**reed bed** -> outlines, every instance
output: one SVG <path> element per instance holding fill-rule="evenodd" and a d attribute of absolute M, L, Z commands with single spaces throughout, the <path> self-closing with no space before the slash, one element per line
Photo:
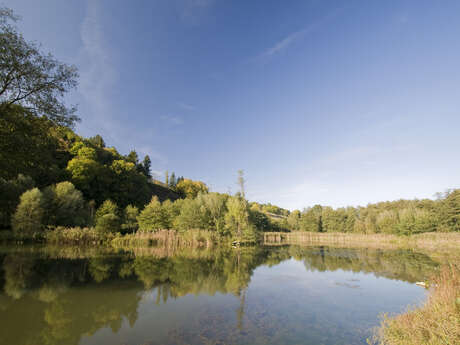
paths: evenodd
<path fill-rule="evenodd" d="M 295 232 L 286 233 L 282 232 L 272 233 L 268 232 L 264 233 L 263 244 L 268 245 L 293 244 L 318 245 L 328 245 L 354 247 L 379 248 L 392 248 L 397 247 L 419 249 L 424 249 L 433 251 L 456 250 L 460 251 L 460 233 L 427 233 L 404 236 L 388 234 L 366 234 L 342 233 Z"/>
<path fill-rule="evenodd" d="M 160 245 L 167 248 L 183 247 L 193 246 L 194 247 L 204 247 L 206 248 L 214 246 L 218 242 L 218 238 L 216 234 L 210 231 L 196 229 L 198 230 L 191 230 L 184 232 L 180 232 L 173 230 L 162 230 L 154 232 L 142 232 L 140 231 L 134 234 L 130 234 L 114 238 L 111 242 L 112 245 L 116 247 L 130 247 L 145 246 Z"/>
<path fill-rule="evenodd" d="M 392 345 L 456 345 L 460 344 L 460 264 L 451 264 L 443 267 L 438 275 L 432 279 L 431 284 L 430 293 L 426 303 L 422 307 L 409 310 L 405 313 L 394 317 L 384 315 L 382 323 L 374 338 L 368 341 L 369 344 Z"/>

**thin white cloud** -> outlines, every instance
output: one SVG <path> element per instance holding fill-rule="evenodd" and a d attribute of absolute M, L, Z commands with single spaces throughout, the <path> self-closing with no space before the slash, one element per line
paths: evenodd
<path fill-rule="evenodd" d="M 94 1 L 88 1 L 86 14 L 81 25 L 80 34 L 82 45 L 80 56 L 80 85 L 79 90 L 89 113 L 91 122 L 96 122 L 97 125 L 102 125 L 108 129 L 114 130 L 114 124 L 110 116 L 112 111 L 108 91 L 112 89 L 117 79 L 117 75 L 113 67 L 107 47 L 105 45 L 103 31 L 99 21 L 99 11 L 98 2 Z"/>
<path fill-rule="evenodd" d="M 301 37 L 309 31 L 308 29 L 304 29 L 290 34 L 262 53 L 262 56 L 270 56 L 275 54 L 286 48 L 290 45 L 297 39 Z"/>
<path fill-rule="evenodd" d="M 82 123 L 78 124 L 78 129 L 83 131 L 84 135 L 100 134 L 121 152 L 129 150 L 133 147 L 142 155 L 149 155 L 154 164 L 164 164 L 168 159 L 147 144 L 155 131 L 152 127 L 146 128 L 127 127 L 123 120 L 117 119 L 117 109 L 111 104 L 114 97 L 111 93 L 117 86 L 118 74 L 111 58 L 114 54 L 107 45 L 101 20 L 100 15 L 104 9 L 100 5 L 99 1 L 88 0 L 85 14 L 80 27 L 80 37 L 82 44 L 78 59 L 80 74 L 80 83 L 78 91 L 81 99 Z"/>
<path fill-rule="evenodd" d="M 180 125 L 184 124 L 184 122 L 182 118 L 176 116 L 164 115 L 160 117 L 160 119 L 168 123 L 176 126 L 180 126 Z"/>
<path fill-rule="evenodd" d="M 314 32 L 321 26 L 331 19 L 337 16 L 342 9 L 336 9 L 323 17 L 301 30 L 296 31 L 289 34 L 264 51 L 260 54 L 259 58 L 268 57 L 272 56 L 286 49 L 296 41 Z"/>
<path fill-rule="evenodd" d="M 193 105 L 181 102 L 179 102 L 178 105 L 180 108 L 191 111 L 197 109 Z"/>
<path fill-rule="evenodd" d="M 211 8 L 215 1 L 213 0 L 176 0 L 179 16 L 182 21 L 187 24 L 195 25 L 199 24 L 201 19 L 207 12 Z"/>

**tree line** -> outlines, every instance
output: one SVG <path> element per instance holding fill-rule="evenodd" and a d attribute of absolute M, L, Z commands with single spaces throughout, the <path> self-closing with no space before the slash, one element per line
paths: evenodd
<path fill-rule="evenodd" d="M 281 226 L 291 230 L 317 232 L 380 233 L 408 235 L 412 234 L 437 231 L 442 232 L 460 231 L 460 189 L 452 189 L 438 195 L 436 200 L 427 199 L 417 200 L 402 200 L 382 202 L 368 205 L 364 207 L 348 207 L 333 209 L 332 207 L 317 205 L 307 208 L 302 211 L 296 210 L 290 213 L 288 217 L 282 221 Z"/>
<path fill-rule="evenodd" d="M 151 173 L 151 161 L 148 155 L 140 160 L 135 150 L 124 156 L 113 147 L 107 147 L 100 134 L 90 138 L 79 137 L 72 129 L 78 119 L 75 107 L 68 107 L 62 97 L 77 85 L 78 74 L 76 68 L 59 62 L 49 54 L 43 53 L 37 45 L 26 41 L 13 24 L 18 19 L 10 9 L 0 8 L 0 155 L 0 229 L 12 228 L 16 233 L 30 235 L 54 227 L 94 227 L 100 233 L 122 233 L 163 229 L 176 229 L 183 231 L 197 228 L 214 231 L 220 235 L 253 240 L 259 231 L 291 231 L 381 233 L 409 234 L 432 231 L 460 231 L 460 189 L 448 191 L 437 200 L 404 200 L 378 203 L 362 207 L 333 208 L 317 205 L 302 211 L 297 210 L 292 212 L 270 204 L 249 203 L 246 199 L 242 171 L 238 176 L 239 192 L 234 195 L 211 193 L 205 183 L 166 173 L 164 186 L 153 183 Z"/>

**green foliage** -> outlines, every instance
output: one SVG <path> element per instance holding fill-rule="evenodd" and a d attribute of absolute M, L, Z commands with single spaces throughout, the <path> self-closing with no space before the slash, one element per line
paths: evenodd
<path fill-rule="evenodd" d="M 54 59 L 52 55 L 41 52 L 37 44 L 25 41 L 24 37 L 18 32 L 13 24 L 17 19 L 9 9 L 0 8 L 0 42 L 1 52 L 0 75 L 0 109 L 2 113 L 12 105 L 18 104 L 24 106 L 37 116 L 45 116 L 56 124 L 65 125 L 71 125 L 78 119 L 74 114 L 76 109 L 65 105 L 62 100 L 63 95 L 77 85 L 78 74 L 76 68 L 59 62 Z"/>
<path fill-rule="evenodd" d="M 13 230 L 17 233 L 25 235 L 32 235 L 41 232 L 43 229 L 43 220 L 45 212 L 45 201 L 42 192 L 38 188 L 34 188 L 23 193 L 20 198 L 20 202 L 13 217 L 12 224 Z"/>
<path fill-rule="evenodd" d="M 121 221 L 119 214 L 118 206 L 114 202 L 110 200 L 106 200 L 99 208 L 96 212 L 95 219 L 96 230 L 101 233 L 114 233 L 120 231 Z"/>
<path fill-rule="evenodd" d="M 255 208 L 251 207 L 249 210 L 249 222 L 256 228 L 261 231 L 267 231 L 272 230 L 272 225 L 268 216 L 264 213 L 260 211 L 259 211 Z"/>
<path fill-rule="evenodd" d="M 58 140 L 52 134 L 53 125 L 49 120 L 43 117 L 39 118 L 35 116 L 27 110 L 19 106 L 11 106 L 6 109 L 0 111 L 0 177 L 7 180 L 16 178 L 20 173 L 29 176 L 35 180 L 38 186 L 42 186 L 51 184 L 60 179 L 64 178 L 66 174 L 64 168 L 66 163 L 67 155 L 60 151 L 60 145 Z"/>
<path fill-rule="evenodd" d="M 182 179 L 177 183 L 176 188 L 177 192 L 184 196 L 188 198 L 195 198 L 200 192 L 203 193 L 208 193 L 209 190 L 207 186 L 203 182 L 199 181 L 195 181 L 188 179 Z"/>
<path fill-rule="evenodd" d="M 139 230 L 144 231 L 157 231 L 161 229 L 169 229 L 171 222 L 168 213 L 162 206 L 158 198 L 159 197 L 154 196 L 150 202 L 142 211 L 137 218 L 139 226 Z"/>
<path fill-rule="evenodd" d="M 228 197 L 227 203 L 227 207 L 228 211 L 225 216 L 225 223 L 227 229 L 233 237 L 240 239 L 242 238 L 243 229 L 247 229 L 249 226 L 249 210 L 248 205 L 246 200 L 239 195 Z"/>
<path fill-rule="evenodd" d="M 110 233 L 99 232 L 96 228 L 86 228 L 74 227 L 70 228 L 66 227 L 58 227 L 50 231 L 46 231 L 44 234 L 47 243 L 52 244 L 79 244 L 77 245 L 86 244 L 98 244 L 110 241 L 114 235 Z"/>
<path fill-rule="evenodd" d="M 315 205 L 314 207 L 306 209 L 302 214 L 301 219 L 302 229 L 306 231 L 313 232 L 321 232 L 323 231 L 322 222 L 322 206 L 318 205 Z"/>
<path fill-rule="evenodd" d="M 371 234 L 378 233 L 405 235 L 437 231 L 459 231 L 458 222 L 460 211 L 460 195 L 459 190 L 453 190 L 448 192 L 440 199 L 436 201 L 430 200 L 400 200 L 392 202 L 384 202 L 356 208 L 351 207 L 334 209 L 330 207 L 324 207 L 317 205 L 302 212 L 299 219 L 293 215 L 295 211 L 288 216 L 289 229 L 298 229 L 311 232 L 350 232 Z"/>
<path fill-rule="evenodd" d="M 51 225 L 72 227 L 77 226 L 83 226 L 87 224 L 89 215 L 82 193 L 78 190 L 75 187 L 71 182 L 66 181 L 57 184 L 57 185 L 49 187 L 44 191 L 47 207 L 47 224 Z"/>
<path fill-rule="evenodd" d="M 217 193 L 205 193 L 207 194 L 200 193 L 197 198 L 203 208 L 207 211 L 208 217 L 210 218 L 208 222 L 211 228 L 221 235 L 226 235 L 227 231 L 225 228 L 225 214 L 227 211 L 226 203 L 229 195 Z"/>
<path fill-rule="evenodd" d="M 450 231 L 460 231 L 460 188 L 455 190 L 451 190 L 447 192 L 444 198 L 441 202 L 440 209 L 440 214 L 442 218 L 441 225 L 445 230 Z"/>
<path fill-rule="evenodd" d="M 202 205 L 201 200 L 187 198 L 187 199 L 180 201 L 180 212 L 174 221 L 174 225 L 177 229 L 182 231 L 194 229 L 209 229 L 210 225 L 210 216 L 203 204 Z"/>
<path fill-rule="evenodd" d="M 26 191 L 33 188 L 35 185 L 34 181 L 30 177 L 19 174 L 16 179 L 9 180 L 5 180 L 2 178 L 0 178 L 0 228 L 9 228 L 11 224 L 11 217 L 15 211 L 19 202 L 20 196 Z"/>
<path fill-rule="evenodd" d="M 125 208 L 123 216 L 123 223 L 121 227 L 122 231 L 126 233 L 133 233 L 137 231 L 138 227 L 137 218 L 139 214 L 139 210 L 136 206 L 129 205 Z"/>
<path fill-rule="evenodd" d="M 290 213 L 287 219 L 288 226 L 291 230 L 296 231 L 301 229 L 301 214 L 299 210 L 294 210 L 294 211 Z"/>
<path fill-rule="evenodd" d="M 146 177 L 150 179 L 151 177 L 151 160 L 149 156 L 147 155 L 146 155 L 143 160 L 142 163 L 139 168 L 140 168 L 140 170 Z M 170 187 L 174 187 L 174 184 L 173 186 Z"/>

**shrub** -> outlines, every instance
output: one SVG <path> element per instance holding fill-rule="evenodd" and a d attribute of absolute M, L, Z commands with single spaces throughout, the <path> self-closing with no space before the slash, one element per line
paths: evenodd
<path fill-rule="evenodd" d="M 119 215 L 118 206 L 114 202 L 110 200 L 106 200 L 99 208 L 96 212 L 95 218 L 96 230 L 101 233 L 114 233 L 120 231 L 120 219 Z"/>
<path fill-rule="evenodd" d="M 7 228 L 11 226 L 11 219 L 18 205 L 20 197 L 25 191 L 32 189 L 35 185 L 34 181 L 30 177 L 19 174 L 16 179 L 10 180 L 6 180 L 0 177 L 0 228 Z"/>
<path fill-rule="evenodd" d="M 38 188 L 34 188 L 23 193 L 20 198 L 20 202 L 13 217 L 12 224 L 14 232 L 24 234 L 31 235 L 37 232 L 41 232 L 43 230 L 44 202 L 43 193 Z"/>
<path fill-rule="evenodd" d="M 139 211 L 137 207 L 130 205 L 129 205 L 125 208 L 123 218 L 123 223 L 121 227 L 124 233 L 132 233 L 137 231 L 138 227 L 137 218 L 139 214 Z"/>
<path fill-rule="evenodd" d="M 158 197 L 154 196 L 151 200 L 149 204 L 148 203 L 137 218 L 140 231 L 156 231 L 162 229 L 166 229 L 170 227 L 170 222 L 168 214 L 159 201 Z"/>
<path fill-rule="evenodd" d="M 75 187 L 71 182 L 66 181 L 57 184 L 57 185 L 49 187 L 44 191 L 47 201 L 48 225 L 65 226 L 69 227 L 86 225 L 88 221 L 88 213 L 82 193 L 78 190 Z"/>

